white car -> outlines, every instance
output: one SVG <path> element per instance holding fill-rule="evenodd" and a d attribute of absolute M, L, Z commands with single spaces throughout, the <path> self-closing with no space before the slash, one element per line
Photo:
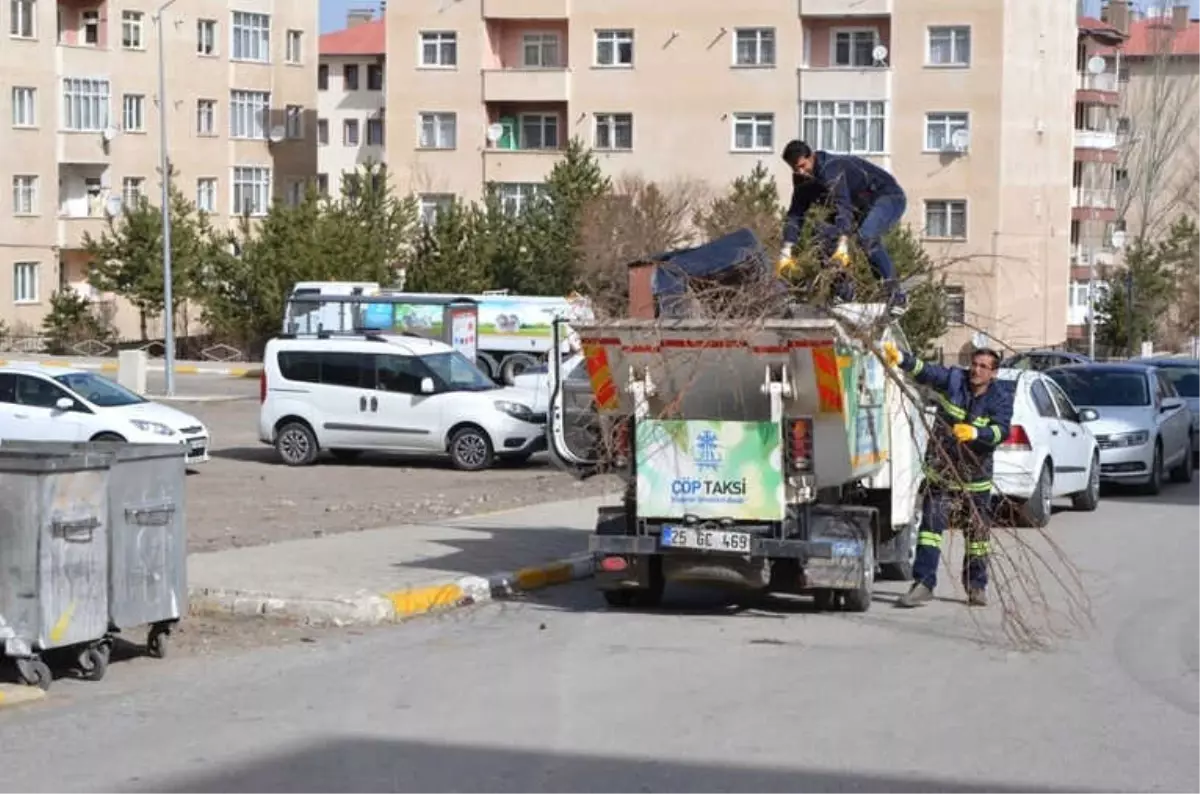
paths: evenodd
<path fill-rule="evenodd" d="M 524 370 L 512 379 L 512 385 L 517 388 L 525 389 L 534 395 L 534 409 L 542 413 L 547 412 L 550 398 L 550 391 L 548 365 L 544 363 L 537 366 Z M 587 379 L 587 369 L 583 366 L 584 356 L 580 352 L 564 360 L 562 364 L 564 375 L 564 381 L 581 381 Z"/>
<path fill-rule="evenodd" d="M 204 423 L 195 417 L 172 407 L 151 401 L 100 375 L 85 370 L 50 367 L 30 363 L 0 366 L 0 440 L 80 442 L 97 441 L 122 441 L 134 443 L 179 444 L 187 447 L 186 461 L 188 465 L 208 462 L 211 437 Z"/>
<path fill-rule="evenodd" d="M 1075 510 L 1095 511 L 1100 497 L 1100 455 L 1098 445 L 1088 424 L 1098 418 L 1096 412 L 1089 409 L 1077 409 L 1057 383 L 1039 371 L 1004 369 L 997 374 L 1002 381 L 1015 381 L 1014 409 L 1009 435 L 994 454 L 993 484 L 995 492 L 1018 504 L 1023 519 L 1032 526 L 1043 527 L 1050 520 L 1052 500 L 1069 497 Z"/>
<path fill-rule="evenodd" d="M 497 458 L 522 461 L 545 448 L 545 411 L 533 408 L 534 395 L 522 388 L 498 386 L 470 360 L 450 346 L 433 340 L 394 334 L 370 333 L 363 334 L 283 336 L 267 342 L 261 379 L 260 441 L 274 446 L 285 464 L 296 466 L 314 464 L 321 450 L 329 450 L 336 458 L 351 459 L 364 451 L 448 454 L 457 469 L 478 470 L 489 468 Z"/>

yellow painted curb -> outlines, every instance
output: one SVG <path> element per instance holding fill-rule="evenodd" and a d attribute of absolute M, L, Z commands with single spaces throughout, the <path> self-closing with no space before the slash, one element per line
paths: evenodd
<path fill-rule="evenodd" d="M 62 368 L 74 367 L 70 361 L 60 360 L 47 360 L 40 362 L 41 365 L 49 367 L 64 367 Z"/>
<path fill-rule="evenodd" d="M 462 587 L 456 584 L 445 584 L 385 593 L 383 597 L 391 602 L 398 616 L 413 616 L 427 613 L 438 609 L 456 606 L 464 600 L 465 594 Z"/>
<path fill-rule="evenodd" d="M 178 374 L 196 374 L 199 372 L 199 368 L 194 365 L 176 365 L 174 368 L 174 372 Z"/>
<path fill-rule="evenodd" d="M 46 692 L 38 687 L 4 684 L 0 684 L 0 709 L 2 709 L 40 700 L 45 697 Z"/>
<path fill-rule="evenodd" d="M 117 364 L 106 363 L 101 365 L 100 370 L 102 372 L 116 372 L 119 368 Z"/>
<path fill-rule="evenodd" d="M 565 583 L 572 580 L 573 572 L 573 566 L 569 564 L 556 564 L 550 566 L 529 568 L 518 570 L 514 577 L 517 588 L 523 590 L 533 590 L 552 585 Z"/>

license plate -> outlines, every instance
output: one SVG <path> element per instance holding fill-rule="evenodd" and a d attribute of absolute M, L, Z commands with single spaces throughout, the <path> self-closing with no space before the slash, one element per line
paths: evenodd
<path fill-rule="evenodd" d="M 201 452 L 205 450 L 207 442 L 201 438 L 200 439 L 188 441 L 189 451 L 194 452 Z"/>
<path fill-rule="evenodd" d="M 693 549 L 738 554 L 749 554 L 751 550 L 751 535 L 747 533 L 708 529 L 663 526 L 660 543 L 664 547 Z"/>

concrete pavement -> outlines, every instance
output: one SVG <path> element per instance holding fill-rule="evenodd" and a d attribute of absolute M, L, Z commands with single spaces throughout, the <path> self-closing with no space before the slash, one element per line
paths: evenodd
<path fill-rule="evenodd" d="M 411 624 L 322 637 L 309 644 L 205 658 L 115 663 L 102 683 L 60 681 L 42 702 L 0 713 L 0 745 L 6 750 L 0 790 L 29 791 L 1198 791 L 1198 491 L 1194 486 L 1169 486 L 1160 498 L 1108 497 L 1096 513 L 1058 513 L 1048 531 L 1079 568 L 1092 602 L 1095 628 L 1061 638 L 1050 652 L 1017 652 L 994 641 L 998 609 L 966 610 L 947 576 L 938 593 L 950 599 L 908 612 L 886 605 L 904 586 L 881 582 L 879 601 L 866 615 L 817 613 L 786 599 L 737 612 L 712 595 L 675 591 L 667 608 L 650 614 L 607 610 L 586 582 L 547 591 L 529 600 L 493 604 Z"/>
<path fill-rule="evenodd" d="M 190 555 L 188 569 L 192 611 L 287 617 L 317 624 L 378 624 L 446 608 L 481 603 L 517 590 L 530 590 L 591 575 L 591 561 L 587 554 L 587 536 L 593 527 L 597 506 L 612 499 L 592 497 L 442 521 L 400 526 Z"/>

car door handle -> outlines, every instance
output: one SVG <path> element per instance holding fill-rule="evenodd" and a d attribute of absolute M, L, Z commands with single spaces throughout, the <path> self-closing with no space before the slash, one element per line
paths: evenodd
<path fill-rule="evenodd" d="M 30 415 L 18 413 L 13 415 L 15 419 L 28 419 Z"/>
<path fill-rule="evenodd" d="M 1059 433 L 1059 431 L 1055 429 L 1052 429 L 1051 432 L 1052 435 L 1057 436 Z"/>
<path fill-rule="evenodd" d="M 372 412 L 376 412 L 378 408 L 378 402 L 377 397 L 370 397 L 370 409 Z"/>
<path fill-rule="evenodd" d="M 367 398 L 364 396 L 360 396 L 359 407 L 360 405 L 360 411 L 367 411 Z"/>

